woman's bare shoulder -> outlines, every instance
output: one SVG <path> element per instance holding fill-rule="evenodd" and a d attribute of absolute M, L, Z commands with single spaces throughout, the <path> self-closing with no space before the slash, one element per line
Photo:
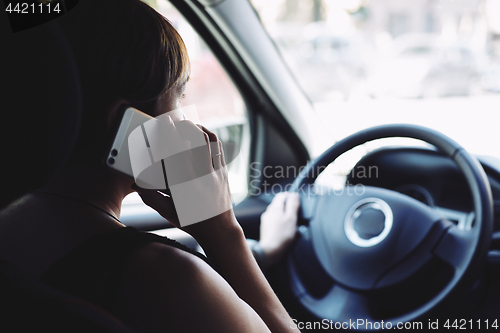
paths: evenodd
<path fill-rule="evenodd" d="M 144 246 L 134 253 L 125 268 L 122 278 L 122 291 L 128 318 L 128 323 L 139 331 L 158 332 L 262 332 L 268 331 L 264 323 L 251 307 L 241 300 L 227 282 L 203 260 L 183 250 L 160 243 L 153 242 Z"/>

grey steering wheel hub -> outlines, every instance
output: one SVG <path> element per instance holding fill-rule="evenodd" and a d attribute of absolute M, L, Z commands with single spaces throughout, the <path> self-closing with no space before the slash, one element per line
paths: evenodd
<path fill-rule="evenodd" d="M 352 243 L 360 247 L 370 247 L 378 244 L 386 238 L 392 228 L 393 222 L 393 215 L 390 206 L 384 201 L 378 198 L 366 198 L 357 202 L 349 209 L 344 222 L 344 228 L 346 236 Z"/>

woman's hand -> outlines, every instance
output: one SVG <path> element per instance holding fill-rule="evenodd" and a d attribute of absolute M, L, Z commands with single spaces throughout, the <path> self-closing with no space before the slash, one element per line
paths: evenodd
<path fill-rule="evenodd" d="M 267 266 L 276 263 L 280 259 L 290 246 L 295 238 L 297 226 L 297 214 L 300 203 L 299 195 L 297 193 L 283 192 L 277 194 L 271 203 L 261 217 L 260 234 L 260 245 L 266 256 Z"/>
<path fill-rule="evenodd" d="M 235 229 L 241 229 L 234 216 L 227 178 L 227 169 L 222 148 L 222 144 L 216 135 L 201 125 L 196 125 L 187 119 L 175 123 L 168 116 L 161 125 L 163 140 L 177 152 L 170 157 L 163 159 L 172 197 L 155 190 L 143 189 L 134 184 L 133 189 L 137 191 L 145 203 L 177 227 L 189 233 L 200 242 L 217 235 Z"/>

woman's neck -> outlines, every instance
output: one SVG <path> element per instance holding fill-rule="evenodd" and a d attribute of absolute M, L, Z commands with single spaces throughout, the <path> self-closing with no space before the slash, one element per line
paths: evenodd
<path fill-rule="evenodd" d="M 101 209 L 117 219 L 120 219 L 121 204 L 125 196 L 132 192 L 131 185 L 133 184 L 133 180 L 124 177 L 105 169 L 79 166 L 62 170 L 45 185 L 39 191 L 60 195 L 93 205 Z"/>

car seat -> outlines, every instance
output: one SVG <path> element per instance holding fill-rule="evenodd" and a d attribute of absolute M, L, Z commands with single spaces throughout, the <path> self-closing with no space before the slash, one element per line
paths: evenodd
<path fill-rule="evenodd" d="M 13 33 L 4 12 L 0 17 L 0 47 L 2 51 L 2 61 L 0 71 L 0 112 L 1 173 L 3 181 L 0 199 L 0 209 L 25 193 L 44 184 L 63 164 L 67 160 L 77 138 L 82 108 L 81 90 L 76 67 L 69 44 L 56 20 L 28 30 Z M 70 296 L 29 277 L 25 273 L 6 262 L 0 262 L 0 332 L 62 331 L 67 332 L 112 332 L 129 333 L 133 331 L 118 320 L 99 307 L 77 298 Z"/>

